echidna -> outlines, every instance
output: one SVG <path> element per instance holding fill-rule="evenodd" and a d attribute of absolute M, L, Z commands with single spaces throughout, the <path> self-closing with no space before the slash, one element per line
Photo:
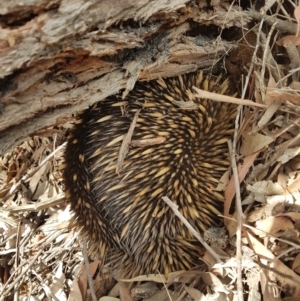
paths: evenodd
<path fill-rule="evenodd" d="M 117 96 L 111 96 L 80 113 L 77 121 L 68 138 L 68 143 L 65 154 L 66 167 L 64 174 L 67 200 L 75 214 L 78 225 L 89 239 L 91 252 L 103 258 L 110 250 L 123 278 L 142 274 L 159 273 L 166 274 L 172 271 L 192 268 L 198 261 L 199 253 L 191 234 L 163 200 L 161 196 L 167 196 L 179 206 L 179 211 L 199 233 L 219 222 L 217 216 L 222 208 L 223 196 L 214 189 L 229 165 L 227 141 L 233 132 L 233 121 L 236 109 L 234 105 L 194 97 L 192 86 L 223 94 L 231 93 L 229 80 L 206 75 L 200 71 L 176 77 L 137 83 L 135 87 L 124 100 Z M 121 146 L 129 131 L 130 126 L 132 134 L 128 150 L 122 153 Z M 184 102 L 194 102 L 192 108 L 185 108 Z"/>

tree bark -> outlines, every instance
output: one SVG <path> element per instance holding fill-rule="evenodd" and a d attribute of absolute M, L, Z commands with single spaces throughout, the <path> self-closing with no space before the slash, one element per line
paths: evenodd
<path fill-rule="evenodd" d="M 69 121 L 72 114 L 123 90 L 123 97 L 132 89 L 137 80 L 147 80 L 181 74 L 201 68 L 210 68 L 235 45 L 231 42 L 221 39 L 220 30 L 234 26 L 244 27 L 249 20 L 246 13 L 236 6 L 230 6 L 230 1 L 210 1 L 210 6 L 203 0 L 198 1 L 176 0 L 162 0 L 152 1 L 146 0 L 110 1 L 82 0 L 32 0 L 23 2 L 15 1 L 4 1 L 0 8 L 0 91 L 1 95 L 0 110 L 0 153 L 6 152 L 30 136 L 38 134 L 41 130 L 64 124 Z M 212 30 L 216 30 L 217 34 L 212 34 Z"/>

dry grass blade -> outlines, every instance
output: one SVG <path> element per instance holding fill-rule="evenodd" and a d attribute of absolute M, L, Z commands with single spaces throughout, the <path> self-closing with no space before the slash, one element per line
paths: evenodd
<path fill-rule="evenodd" d="M 215 259 L 218 262 L 222 262 L 223 255 L 219 255 L 210 247 L 190 224 L 185 218 L 178 210 L 178 206 L 171 201 L 167 196 L 162 197 L 162 198 L 170 207 L 173 211 L 174 213 L 184 224 L 193 234 L 206 249 Z"/>
<path fill-rule="evenodd" d="M 116 172 L 118 175 L 122 172 L 124 160 L 128 151 L 131 141 L 134 130 L 138 117 L 140 110 L 138 110 L 135 115 L 133 119 L 126 135 L 124 136 L 121 147 L 120 148 L 118 159 L 117 161 Z"/>
<path fill-rule="evenodd" d="M 200 88 L 193 87 L 193 89 L 198 93 L 194 95 L 197 97 L 206 99 L 209 99 L 220 102 L 224 102 L 231 103 L 239 105 L 252 106 L 262 108 L 267 108 L 267 106 L 266 105 L 257 103 L 250 100 L 245 99 L 241 99 L 230 96 L 224 95 L 222 95 L 199 89 Z"/>

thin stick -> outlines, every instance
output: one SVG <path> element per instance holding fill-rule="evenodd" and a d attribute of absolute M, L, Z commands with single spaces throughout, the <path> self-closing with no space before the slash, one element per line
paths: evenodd
<path fill-rule="evenodd" d="M 160 277 L 162 282 L 167 294 L 170 301 L 172 301 L 172 298 L 166 285 L 164 280 L 163 279 L 162 275 L 160 275 L 162 274 L 158 272 L 160 271 L 157 271 L 159 275 L 159 277 Z"/>
<path fill-rule="evenodd" d="M 119 151 L 118 160 L 117 158 L 116 172 L 119 176 L 121 172 L 122 172 L 124 160 L 128 152 L 129 146 L 130 145 L 133 134 L 136 124 L 140 110 L 140 108 L 136 113 L 127 132 L 124 137 Z"/>
<path fill-rule="evenodd" d="M 62 204 L 65 196 L 63 192 L 61 192 L 51 198 L 48 199 L 37 203 L 23 205 L 17 206 L 16 205 L 5 207 L 7 208 L 1 208 L 1 211 L 16 212 L 37 212 L 44 209 L 58 205 Z"/>
<path fill-rule="evenodd" d="M 240 116 L 242 109 L 242 105 L 240 104 L 237 110 L 237 114 L 235 122 L 235 129 L 233 141 L 233 144 L 229 143 L 228 144 L 231 156 L 232 166 L 235 186 L 236 192 L 236 206 L 238 213 L 238 218 L 237 225 L 238 223 L 237 231 L 236 236 L 237 234 L 237 266 L 238 264 L 237 271 L 237 281 L 238 301 L 244 301 L 243 294 L 242 271 L 242 254 L 241 250 L 242 222 L 242 217 L 243 215 L 241 203 L 240 188 L 236 163 L 235 156 L 236 158 L 236 149 L 238 133 Z M 244 99 L 252 72 L 254 67 L 254 63 L 260 43 L 260 35 L 265 18 L 265 14 L 260 23 L 258 31 L 255 50 L 254 50 L 250 66 L 242 93 L 241 98 Z"/>
<path fill-rule="evenodd" d="M 155 138 L 144 139 L 136 140 L 132 140 L 130 144 L 131 147 L 142 147 L 155 145 L 164 143 L 166 140 L 166 138 L 162 136 L 158 136 Z"/>
<path fill-rule="evenodd" d="M 272 26 L 268 34 L 267 39 L 265 42 L 265 44 L 263 56 L 262 66 L 260 79 L 261 87 L 265 91 L 260 91 L 265 94 L 265 92 L 266 88 L 264 83 L 265 75 L 265 71 L 267 59 L 267 56 L 269 53 L 270 48 L 268 46 L 270 42 L 270 40 L 274 30 L 277 23 L 276 21 Z"/>
<path fill-rule="evenodd" d="M 275 85 L 275 88 L 279 86 L 280 83 L 284 83 L 284 81 L 288 78 L 295 72 L 296 72 L 300 71 L 300 67 L 299 67 L 295 69 L 293 69 L 288 71 L 287 75 L 286 75 L 279 80 Z M 285 91 L 284 88 L 283 91 Z"/>
<path fill-rule="evenodd" d="M 21 271 L 18 269 L 19 265 L 20 247 L 21 228 L 21 222 L 20 220 L 18 224 L 17 235 L 16 247 L 15 264 L 15 269 L 19 272 Z M 17 301 L 19 300 L 19 291 L 20 285 L 18 284 L 20 283 L 16 284 L 15 289 L 14 300 Z"/>
<path fill-rule="evenodd" d="M 235 159 L 235 152 L 233 151 L 232 142 L 228 140 L 228 144 L 231 160 L 231 162 L 234 180 L 234 184 L 236 192 L 236 200 L 237 220 L 236 243 L 236 249 L 237 271 L 237 290 L 239 298 L 239 301 L 245 300 L 243 298 L 242 270 L 242 224 L 243 226 L 242 218 L 244 215 L 242 210 L 240 190 L 240 186 L 237 168 L 237 165 Z"/>
<path fill-rule="evenodd" d="M 248 16 L 257 20 L 260 21 L 264 20 L 269 26 L 271 26 L 276 22 L 277 22 L 276 27 L 277 30 L 290 33 L 291 34 L 296 34 L 296 26 L 295 24 L 288 21 L 284 21 L 276 18 L 277 17 L 271 16 L 267 16 L 258 12 L 253 9 L 250 9 L 248 12 Z"/>
<path fill-rule="evenodd" d="M 93 301 L 97 301 L 97 296 L 96 298 L 94 287 L 93 280 L 91 275 L 90 266 L 88 258 L 87 245 L 87 239 L 85 236 L 83 239 L 83 254 L 84 260 L 87 276 L 89 286 L 91 295 Z"/>
<path fill-rule="evenodd" d="M 230 96 L 224 95 L 219 94 L 203 90 L 199 89 L 200 88 L 193 87 L 193 89 L 199 94 L 195 94 L 195 97 L 203 98 L 207 98 L 212 100 L 220 102 L 224 102 L 236 104 L 241 105 L 251 106 L 263 108 L 266 108 L 267 106 L 263 104 L 256 103 L 250 100 L 246 99 L 241 99 Z"/>
<path fill-rule="evenodd" d="M 0 295 L 5 296 L 7 296 L 10 291 L 13 290 L 16 284 L 19 283 L 19 285 L 21 285 L 20 280 L 24 275 L 33 265 L 37 263 L 37 261 L 38 257 L 42 254 L 44 250 L 42 249 L 40 249 L 30 262 L 30 263 L 27 262 L 23 264 L 29 263 L 28 264 L 24 269 L 23 269 L 21 274 L 17 276 L 13 283 L 9 285 L 5 286 L 10 282 L 8 280 L 0 293 Z M 20 265 L 19 268 L 21 267 Z"/>
<path fill-rule="evenodd" d="M 210 247 L 190 224 L 185 218 L 178 210 L 178 206 L 170 200 L 167 196 L 163 196 L 162 198 L 169 206 L 173 211 L 175 214 L 184 224 L 192 233 L 206 249 L 213 257 L 217 262 L 222 262 L 221 258 L 225 258 L 224 257 L 219 255 Z"/>
<path fill-rule="evenodd" d="M 260 23 L 257 36 L 255 49 L 252 56 L 250 67 L 248 73 L 246 77 L 246 79 L 242 93 L 241 98 L 244 99 L 245 97 L 248 85 L 249 85 L 250 77 L 254 68 L 254 66 L 255 58 L 256 58 L 260 43 L 260 36 L 262 31 L 262 27 L 265 19 L 263 17 Z M 235 146 L 235 142 L 233 146 L 234 148 Z M 265 18 L 265 15 L 264 16 Z"/>

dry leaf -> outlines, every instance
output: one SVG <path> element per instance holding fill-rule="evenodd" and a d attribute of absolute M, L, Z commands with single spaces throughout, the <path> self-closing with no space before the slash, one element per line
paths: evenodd
<path fill-rule="evenodd" d="M 200 291 L 192 287 L 190 287 L 184 286 L 184 287 L 186 291 L 194 301 L 206 301 L 207 299 Z"/>
<path fill-rule="evenodd" d="M 294 92 L 293 93 L 289 93 L 281 89 L 275 89 L 271 91 L 266 92 L 269 94 L 270 98 L 271 97 L 275 100 L 282 103 L 287 103 L 287 101 L 288 101 L 298 106 L 300 105 L 300 98 L 298 94 Z"/>
<path fill-rule="evenodd" d="M 278 173 L 277 177 L 277 181 L 280 186 L 286 191 L 287 184 L 289 177 L 287 175 L 280 172 L 281 173 Z"/>
<path fill-rule="evenodd" d="M 280 106 L 281 104 L 281 102 L 277 101 L 267 93 L 266 93 L 264 101 L 268 106 L 267 110 L 266 110 L 261 118 L 258 122 L 257 127 L 260 128 L 261 128 L 269 122 Z M 270 73 L 270 77 L 267 88 L 267 92 L 270 91 L 275 88 L 276 84 L 275 80 L 274 79 Z"/>
<path fill-rule="evenodd" d="M 94 261 L 90 263 L 90 273 L 93 278 L 94 276 L 94 275 L 100 263 L 100 261 L 98 260 L 94 260 Z"/>
<path fill-rule="evenodd" d="M 123 301 L 133 301 L 133 298 L 132 298 L 128 287 L 124 282 L 120 281 L 118 283 L 120 294 L 120 299 Z"/>
<path fill-rule="evenodd" d="M 202 258 L 202 259 L 208 266 L 209 267 L 213 267 L 215 264 L 216 263 L 216 259 L 212 256 L 210 252 L 206 251 Z"/>
<path fill-rule="evenodd" d="M 250 135 L 246 133 L 242 134 L 243 139 L 242 146 L 241 145 L 240 153 L 245 156 L 252 154 L 261 150 L 267 146 L 275 140 L 271 137 L 267 136 L 257 133 Z"/>
<path fill-rule="evenodd" d="M 272 181 L 261 181 L 257 182 L 252 185 L 247 185 L 247 190 L 254 193 L 255 195 L 260 194 L 265 196 L 270 195 L 281 195 L 285 194 L 285 191 L 279 183 L 275 183 Z"/>
<path fill-rule="evenodd" d="M 7 173 L 6 185 L 7 184 L 15 177 L 16 173 L 17 166 L 15 162 L 13 162 L 9 165 Z"/>
<path fill-rule="evenodd" d="M 300 37 L 298 37 L 294 35 L 287 35 L 283 37 L 277 41 L 276 42 L 277 45 L 282 46 L 286 48 L 292 45 L 294 45 L 296 46 L 300 44 Z"/>
<path fill-rule="evenodd" d="M 294 179 L 290 180 L 290 182 L 287 188 L 287 191 L 292 193 L 293 192 L 299 192 L 300 186 L 300 175 L 299 175 Z"/>
<path fill-rule="evenodd" d="M 284 239 L 285 239 L 289 241 L 295 241 L 299 242 L 299 234 L 298 230 L 294 229 L 289 229 L 285 230 L 283 233 L 279 233 L 281 234 L 277 236 L 281 238 Z M 285 247 L 282 248 L 283 252 L 285 251 Z"/>
<path fill-rule="evenodd" d="M 269 277 L 266 277 L 266 273 L 262 272 L 260 274 L 260 279 L 262 291 L 264 298 L 263 300 L 268 301 L 279 301 L 283 300 L 279 297 L 278 298 L 274 296 L 274 284 L 272 287 L 270 284 L 271 281 L 270 281 Z M 277 293 L 279 293 L 278 290 L 279 289 L 276 289 Z"/>
<path fill-rule="evenodd" d="M 147 299 L 145 298 L 151 297 L 161 290 L 159 289 L 157 284 L 153 282 L 144 282 L 146 283 L 139 284 L 132 288 L 131 291 L 131 296 L 136 300 L 143 298 Z"/>
<path fill-rule="evenodd" d="M 292 265 L 292 269 L 295 270 L 293 271 L 299 274 L 300 272 L 300 254 L 299 252 L 295 259 Z"/>
<path fill-rule="evenodd" d="M 236 236 L 237 226 L 237 212 L 235 211 L 233 215 L 227 217 L 232 217 L 228 219 L 227 218 L 226 226 L 227 232 L 228 230 L 229 238 L 232 238 L 235 234 Z"/>
<path fill-rule="evenodd" d="M 275 217 L 273 216 L 279 215 L 285 211 L 285 202 L 273 202 L 275 203 L 267 204 L 266 204 L 260 207 L 257 207 L 253 210 L 255 211 L 250 212 L 247 218 L 247 221 L 251 223 L 252 222 L 256 222 L 256 221 L 270 217 Z"/>
<path fill-rule="evenodd" d="M 8 239 L 7 240 L 5 245 L 5 249 L 7 250 L 11 249 L 16 248 L 17 236 L 18 228 L 16 225 L 16 227 L 9 229 L 6 235 Z M 25 225 L 23 224 L 21 225 L 19 230 L 20 236 L 21 237 L 25 237 L 30 234 L 35 225 L 31 223 L 29 223 Z"/>
<path fill-rule="evenodd" d="M 257 152 L 244 158 L 244 163 L 238 165 L 238 170 L 239 180 L 240 184 L 244 179 L 249 170 L 259 153 Z M 229 208 L 230 210 L 232 200 L 235 194 L 234 180 L 232 176 L 226 188 L 225 193 L 224 213 L 225 217 L 229 216 Z M 227 219 L 225 219 L 225 224 L 227 223 Z"/>
<path fill-rule="evenodd" d="M 294 229 L 293 223 L 292 222 L 289 218 L 285 217 L 272 217 L 259 221 L 256 222 L 256 227 L 255 231 L 253 228 L 253 231 L 260 237 L 264 237 L 268 236 L 268 234 L 274 235 L 280 231 L 285 231 L 289 229 Z M 263 231 L 258 231 L 261 230 Z"/>
<path fill-rule="evenodd" d="M 287 163 L 290 160 L 296 156 L 300 153 L 300 147 L 295 148 L 287 149 L 286 149 L 282 155 L 277 158 L 277 161 L 282 163 L 283 164 Z"/>
<path fill-rule="evenodd" d="M 74 279 L 70 288 L 70 294 L 68 300 L 69 301 L 82 301 L 83 299 L 82 300 L 82 295 L 79 287 L 77 279 Z"/>
<path fill-rule="evenodd" d="M 147 301 L 163 301 L 170 300 L 170 297 L 169 297 L 171 293 L 170 291 L 166 289 L 163 289 L 159 291 L 151 297 L 147 298 Z"/>
<path fill-rule="evenodd" d="M 82 297 L 86 296 L 88 282 L 87 277 L 87 273 L 85 264 L 82 264 L 81 272 L 79 277 L 78 280 L 78 286 L 80 290 L 81 294 Z"/>
<path fill-rule="evenodd" d="M 32 194 L 36 191 L 36 187 L 37 187 L 41 178 L 44 174 L 49 168 L 49 162 L 48 162 L 42 166 L 31 178 L 29 184 L 29 190 L 30 190 Z M 41 195 L 44 191 L 44 189 L 38 194 Z"/>
<path fill-rule="evenodd" d="M 64 283 L 66 278 L 64 273 L 63 272 L 63 264 L 61 261 L 58 265 L 58 267 L 54 277 L 53 276 L 53 281 L 51 286 L 50 286 L 52 293 L 54 293 L 57 299 L 61 301 L 66 300 L 67 300 L 67 298 L 64 289 Z"/>
<path fill-rule="evenodd" d="M 300 213 L 294 212 L 289 212 L 285 213 L 282 213 L 278 216 L 286 216 L 293 220 L 293 222 L 299 221 L 300 219 Z"/>
<path fill-rule="evenodd" d="M 299 5 L 297 6 L 296 7 L 294 11 L 294 15 L 297 22 L 297 31 L 295 36 L 298 37 L 300 28 L 300 7 Z"/>
<path fill-rule="evenodd" d="M 177 282 L 177 280 L 181 275 L 185 273 L 185 271 L 176 271 L 178 272 L 173 272 L 168 274 L 168 277 L 163 276 L 165 275 L 155 274 L 143 275 L 139 276 L 129 279 L 121 279 L 121 281 L 126 282 L 132 282 L 149 281 L 153 281 L 159 283 L 164 283 Z"/>
<path fill-rule="evenodd" d="M 254 251 L 260 258 L 263 264 L 273 269 L 277 279 L 280 281 L 282 287 L 286 286 L 292 288 L 294 298 L 295 296 L 300 297 L 300 276 L 295 273 L 295 272 L 285 265 L 277 258 L 261 243 L 252 235 L 247 231 L 245 231 L 246 235 L 251 246 Z M 270 273 L 266 270 L 264 270 L 265 273 Z M 289 277 L 284 276 L 288 275 Z"/>
<path fill-rule="evenodd" d="M 214 275 L 213 273 L 207 272 L 205 273 L 203 273 L 202 278 L 204 282 L 205 283 L 211 287 L 214 292 L 222 292 L 226 294 L 230 293 L 229 292 L 225 285 L 221 282 L 219 278 Z"/>
<path fill-rule="evenodd" d="M 213 190 L 218 191 L 224 191 L 229 182 L 230 178 L 230 172 L 228 169 L 223 175 L 219 181 L 217 187 Z"/>
<path fill-rule="evenodd" d="M 88 282 L 87 277 L 87 272 L 85 264 L 83 264 L 82 267 L 79 279 L 78 280 L 78 284 L 83 297 L 84 296 L 86 295 Z M 92 277 L 96 271 L 99 264 L 99 260 L 96 260 L 89 264 L 89 270 Z"/>

